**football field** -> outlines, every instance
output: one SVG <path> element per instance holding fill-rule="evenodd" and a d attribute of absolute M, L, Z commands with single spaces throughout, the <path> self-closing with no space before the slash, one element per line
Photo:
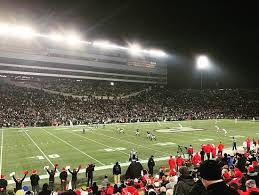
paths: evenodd
<path fill-rule="evenodd" d="M 213 143 L 217 146 L 220 140 L 224 143 L 226 148 L 230 148 L 232 143 L 232 136 L 236 137 L 238 146 L 241 146 L 246 137 L 255 138 L 257 141 L 259 137 L 259 123 L 251 121 L 219 120 L 216 124 L 215 120 L 184 121 L 143 123 L 117 124 L 99 125 L 98 128 L 85 126 L 57 127 L 13 128 L 6 128 L 0 129 L 1 142 L 0 165 L 1 174 L 6 175 L 7 180 L 11 180 L 10 173 L 15 171 L 17 177 L 21 177 L 24 170 L 29 170 L 31 174 L 32 169 L 37 169 L 40 176 L 47 177 L 46 172 L 42 167 L 47 166 L 52 167 L 55 163 L 59 164 L 58 170 L 68 165 L 75 169 L 80 163 L 84 171 L 87 164 L 94 163 L 97 170 L 106 169 L 110 167 L 117 161 L 124 163 L 128 162 L 130 151 L 134 148 L 138 153 L 140 160 L 146 160 L 153 154 L 156 160 L 163 160 L 167 159 L 169 155 L 176 155 L 178 145 L 185 146 L 193 145 L 195 151 L 200 149 L 200 145 L 204 143 Z M 147 131 L 154 133 L 157 139 L 156 141 L 148 140 L 146 136 Z M 116 128 L 124 128 L 124 134 L 119 134 Z M 140 136 L 135 136 L 135 130 L 140 128 Z M 227 129 L 227 135 L 225 135 L 222 129 Z M 84 127 L 86 131 L 85 134 L 81 133 Z M 216 126 L 220 129 L 217 133 Z"/>

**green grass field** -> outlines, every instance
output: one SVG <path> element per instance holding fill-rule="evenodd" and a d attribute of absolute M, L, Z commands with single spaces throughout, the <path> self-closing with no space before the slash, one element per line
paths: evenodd
<path fill-rule="evenodd" d="M 101 125 L 97 128 L 90 129 L 89 127 L 85 127 L 86 133 L 82 133 L 83 126 L 65 127 L 24 128 L 26 129 L 17 128 L 1 129 L 1 159 L 0 163 L 1 173 L 5 175 L 8 180 L 12 178 L 8 175 L 15 170 L 17 178 L 22 176 L 24 170 L 28 170 L 37 169 L 40 175 L 47 175 L 42 167 L 58 163 L 60 170 L 62 166 L 70 165 L 72 169 L 82 163 L 82 169 L 89 163 L 95 163 L 97 167 L 103 167 L 107 165 L 111 165 L 117 161 L 124 163 L 128 161 L 130 151 L 135 147 L 141 160 L 146 160 L 153 154 L 155 159 L 176 154 L 178 145 L 187 146 L 192 143 L 195 150 L 199 150 L 202 143 L 213 143 L 217 145 L 221 140 L 225 145 L 225 147 L 231 147 L 231 136 L 236 136 L 238 145 L 241 145 L 247 136 L 258 139 L 259 135 L 259 123 L 250 121 L 238 121 L 236 124 L 234 120 L 221 120 L 216 125 L 215 120 L 205 120 L 203 121 L 179 121 L 171 122 L 149 123 L 113 124 L 105 126 Z M 146 138 L 146 131 L 153 131 L 157 138 L 157 141 L 151 141 Z M 217 134 L 215 125 L 224 128 L 229 132 L 226 137 L 222 130 Z M 119 126 L 124 129 L 125 134 L 118 134 L 116 130 Z M 111 172 L 111 170 L 101 170 L 98 175 L 103 175 Z M 135 128 L 139 128 L 141 133 L 140 137 L 135 136 Z M 169 129 L 177 132 L 165 132 Z M 183 130 L 189 130 L 185 132 L 180 132 Z M 163 129 L 164 132 L 157 131 Z M 201 130 L 194 131 L 196 128 Z"/>

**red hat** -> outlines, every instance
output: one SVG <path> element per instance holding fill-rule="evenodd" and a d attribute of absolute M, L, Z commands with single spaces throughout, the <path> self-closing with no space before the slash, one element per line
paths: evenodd
<path fill-rule="evenodd" d="M 250 165 L 247 169 L 249 173 L 250 172 L 254 172 L 254 170 L 253 166 Z"/>
<path fill-rule="evenodd" d="M 26 169 L 23 173 L 26 175 L 29 173 L 28 169 L 27 171 Z"/>
<path fill-rule="evenodd" d="M 1 175 L 1 179 L 5 179 L 5 175 Z"/>
<path fill-rule="evenodd" d="M 161 168 L 164 172 L 166 167 L 164 166 L 163 166 Z"/>
<path fill-rule="evenodd" d="M 65 167 L 62 167 L 62 171 L 65 171 L 66 170 Z"/>
<path fill-rule="evenodd" d="M 32 174 L 37 174 L 37 170 L 33 169 L 32 172 Z"/>
<path fill-rule="evenodd" d="M 76 195 L 81 195 L 81 193 L 79 189 L 75 190 Z"/>
<path fill-rule="evenodd" d="M 258 164 L 257 161 L 252 161 L 252 165 L 255 166 L 259 165 Z"/>
<path fill-rule="evenodd" d="M 53 165 L 56 167 L 59 165 L 56 163 Z"/>
<path fill-rule="evenodd" d="M 230 177 L 230 176 L 228 172 L 224 172 L 223 176 L 224 180 L 231 178 Z"/>
<path fill-rule="evenodd" d="M 237 168 L 234 168 L 234 177 L 239 178 L 243 177 L 243 173 Z"/>

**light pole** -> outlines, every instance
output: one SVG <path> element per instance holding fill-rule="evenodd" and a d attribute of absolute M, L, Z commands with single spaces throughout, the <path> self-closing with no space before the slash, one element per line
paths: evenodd
<path fill-rule="evenodd" d="M 200 87 L 202 90 L 203 86 L 203 70 L 208 68 L 209 62 L 209 61 L 208 57 L 204 55 L 201 55 L 197 57 L 196 61 L 196 65 L 197 67 L 200 71 Z"/>

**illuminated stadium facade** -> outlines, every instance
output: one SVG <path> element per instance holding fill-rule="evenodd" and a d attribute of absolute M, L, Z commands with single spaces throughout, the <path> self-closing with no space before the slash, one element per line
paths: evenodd
<path fill-rule="evenodd" d="M 128 48 L 115 45 L 108 42 L 99 41 L 91 42 L 87 42 L 71 37 L 66 40 L 62 36 L 52 35 L 48 36 L 34 33 L 30 38 L 26 37 L 18 37 L 10 32 L 3 33 L 3 28 L 0 28 L 1 35 L 0 46 L 0 74 L 3 75 L 9 74 L 14 75 L 28 75 L 32 76 L 64 78 L 114 81 L 129 82 L 157 84 L 167 84 L 167 67 L 165 53 L 159 50 L 142 50 L 136 44 Z M 20 35 L 24 35 L 20 29 Z"/>

